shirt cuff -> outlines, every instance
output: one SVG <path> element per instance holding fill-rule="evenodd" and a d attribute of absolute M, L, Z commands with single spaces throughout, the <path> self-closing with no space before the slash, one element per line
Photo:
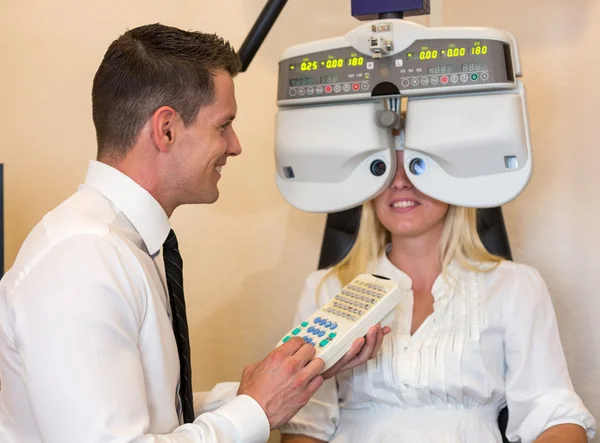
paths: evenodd
<path fill-rule="evenodd" d="M 214 414 L 221 416 L 230 422 L 238 430 L 242 443 L 266 443 L 270 435 L 270 425 L 267 417 L 265 413 L 258 403 L 252 398 L 246 395 L 240 395 L 215 411 Z"/>
<path fill-rule="evenodd" d="M 238 382 L 224 382 L 216 385 L 211 391 L 205 392 L 198 392 L 194 393 L 194 408 L 196 417 L 204 413 L 213 411 L 221 407 L 236 398 L 240 383 Z"/>

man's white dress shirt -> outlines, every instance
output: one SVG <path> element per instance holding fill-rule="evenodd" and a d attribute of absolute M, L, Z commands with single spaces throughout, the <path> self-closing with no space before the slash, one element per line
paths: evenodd
<path fill-rule="evenodd" d="M 201 400 L 233 398 L 212 412 L 199 415 L 194 423 L 180 426 L 178 412 L 179 360 L 171 323 L 161 248 L 170 230 L 169 220 L 159 203 L 145 190 L 128 177 L 110 166 L 92 161 L 85 182 L 75 194 L 45 216 L 25 240 L 13 266 L 0 282 L 0 443 L 163 443 L 265 442 L 269 436 L 269 423 L 263 410 L 251 397 L 236 394 L 237 384 L 221 384 L 211 393 L 195 397 L 196 411 L 201 411 Z"/>

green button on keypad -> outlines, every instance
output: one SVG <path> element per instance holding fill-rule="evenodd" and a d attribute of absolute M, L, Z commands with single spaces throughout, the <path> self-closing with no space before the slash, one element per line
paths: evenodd
<path fill-rule="evenodd" d="M 308 322 L 303 322 L 302 321 L 301 326 L 304 327 L 308 326 Z"/>
<path fill-rule="evenodd" d="M 301 330 L 300 328 L 297 328 L 293 330 L 292 333 L 293 335 L 297 335 Z"/>
<path fill-rule="evenodd" d="M 287 337 L 283 338 L 283 340 L 282 340 L 284 343 L 290 340 L 292 338 L 289 336 L 285 336 Z"/>
<path fill-rule="evenodd" d="M 331 339 L 335 338 L 337 334 L 335 333 L 330 333 L 329 336 Z"/>
<path fill-rule="evenodd" d="M 325 340 L 323 340 L 318 344 L 322 347 L 326 346 L 329 342 L 326 338 Z"/>

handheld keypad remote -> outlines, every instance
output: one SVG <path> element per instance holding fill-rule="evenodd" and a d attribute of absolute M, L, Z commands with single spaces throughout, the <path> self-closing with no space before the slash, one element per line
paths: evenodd
<path fill-rule="evenodd" d="M 369 274 L 361 274 L 346 286 L 327 304 L 321 308 L 283 337 L 278 346 L 288 341 L 294 336 L 300 337 L 316 348 L 315 358 L 320 358 L 324 360 L 325 364 L 323 371 L 327 370 L 343 357 L 350 349 L 353 342 L 357 338 L 365 336 L 369 328 L 380 322 L 391 312 L 401 299 L 401 291 L 396 283 L 385 277 Z"/>

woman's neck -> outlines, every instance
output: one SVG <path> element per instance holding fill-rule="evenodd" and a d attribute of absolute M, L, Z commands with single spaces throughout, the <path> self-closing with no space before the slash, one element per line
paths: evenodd
<path fill-rule="evenodd" d="M 392 246 L 388 256 L 389 261 L 405 273 L 411 278 L 413 286 L 413 292 L 430 292 L 435 281 L 441 272 L 442 268 L 439 256 L 439 243 L 441 235 L 441 228 L 438 232 L 430 232 L 416 237 L 392 236 Z"/>

